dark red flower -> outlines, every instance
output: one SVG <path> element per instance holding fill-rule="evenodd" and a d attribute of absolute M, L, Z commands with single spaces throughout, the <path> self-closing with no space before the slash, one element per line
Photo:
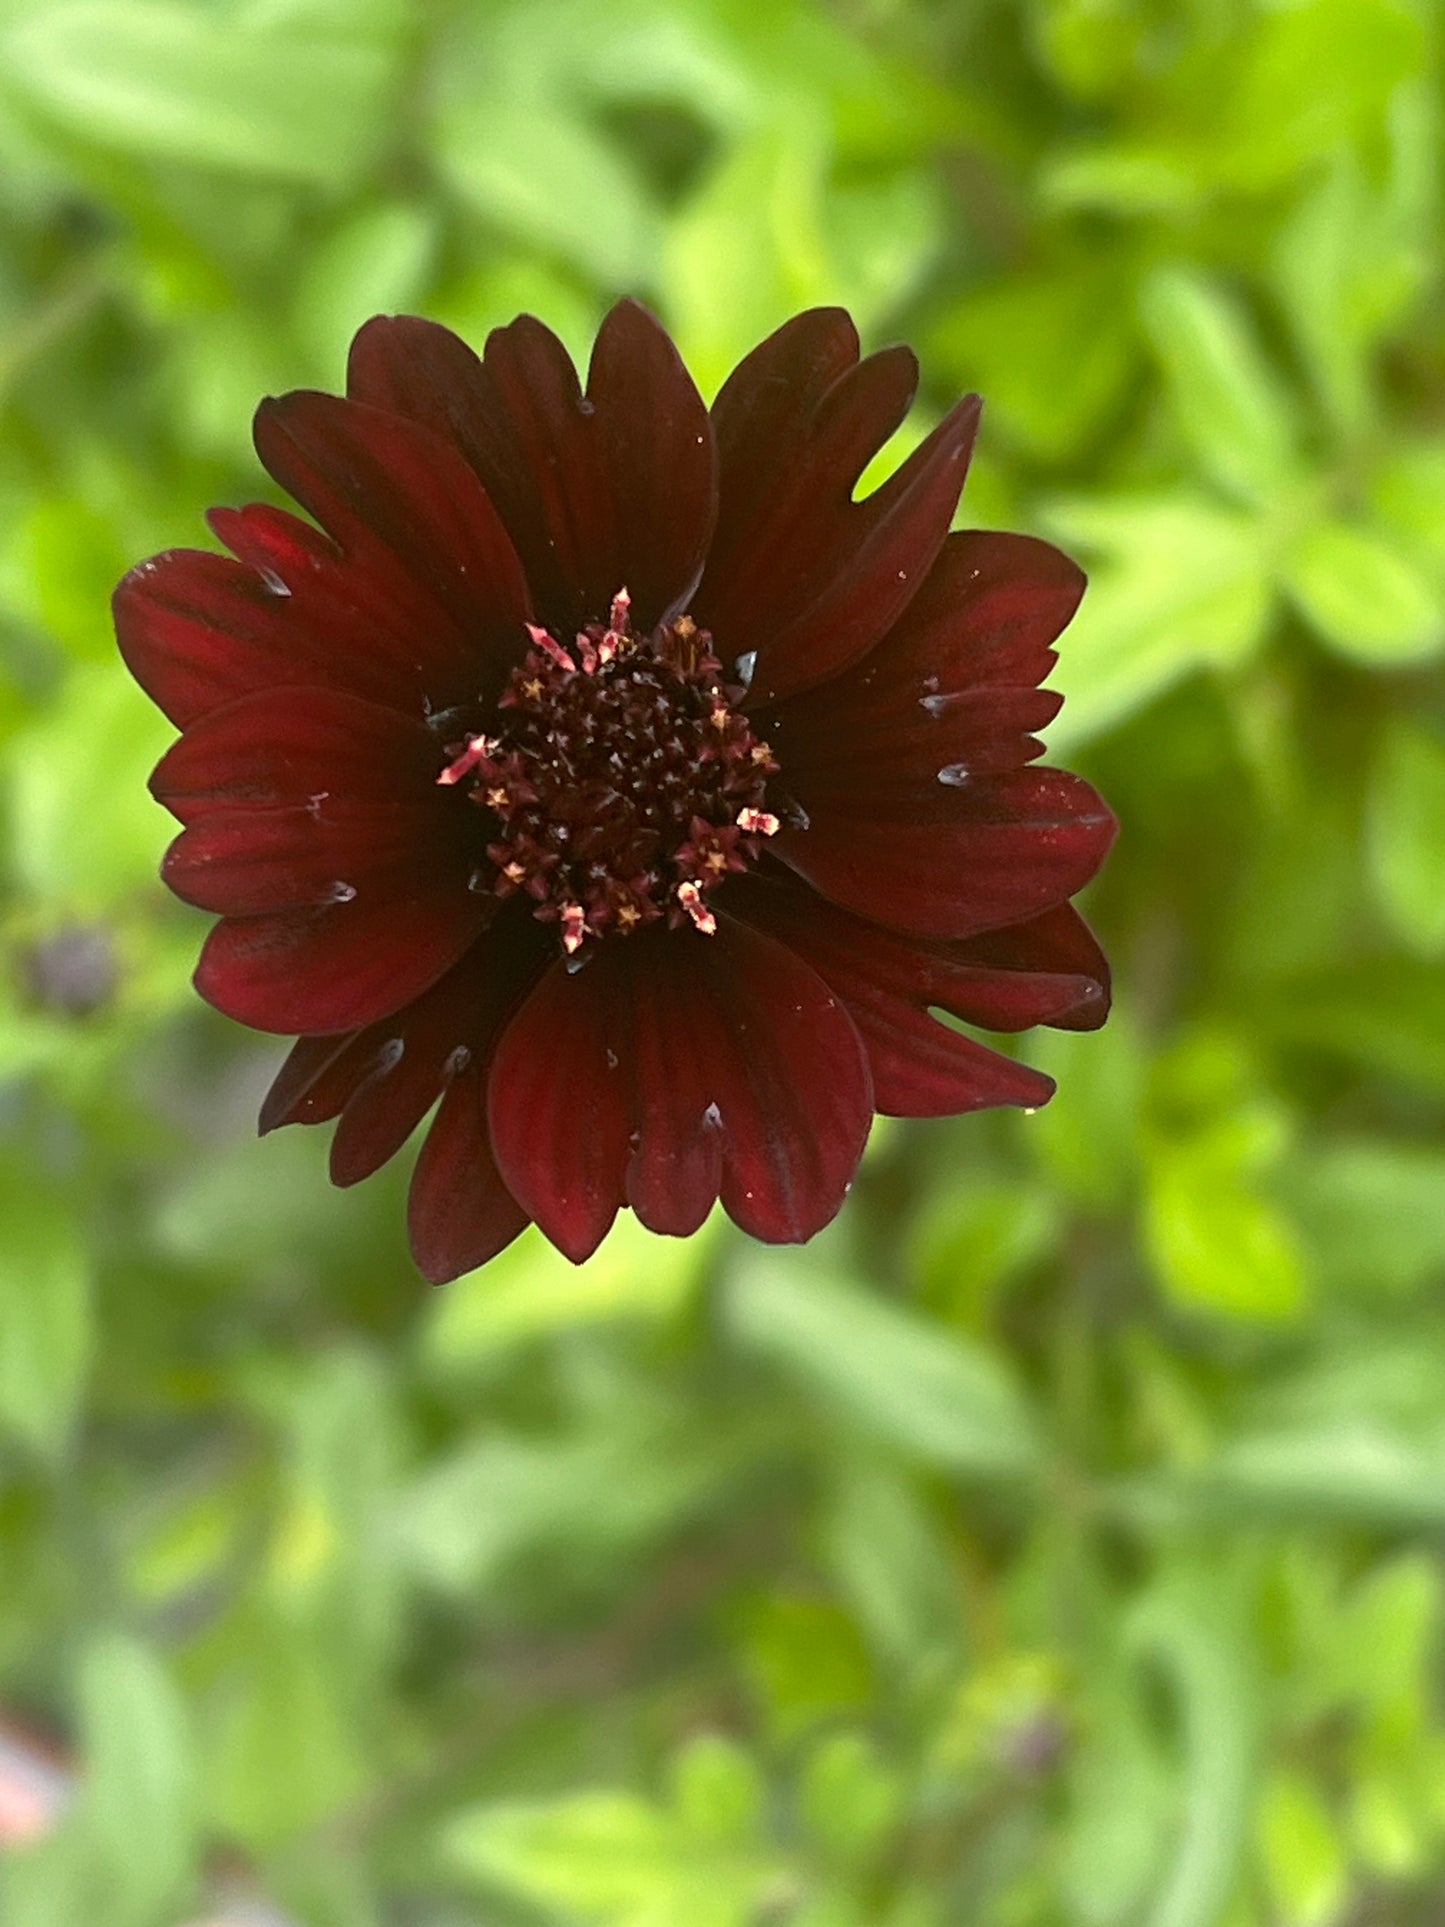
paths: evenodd
<path fill-rule="evenodd" d="M 855 501 L 858 477 L 910 407 L 918 366 L 901 346 L 864 358 L 847 314 L 803 313 L 753 351 L 707 411 L 670 341 L 643 308 L 624 301 L 601 327 L 583 393 L 562 344 L 530 316 L 492 334 L 481 359 L 445 328 L 408 317 L 374 319 L 352 345 L 346 399 L 305 391 L 262 403 L 254 430 L 262 463 L 314 520 L 263 505 L 212 512 L 211 525 L 233 556 L 173 550 L 133 569 L 114 599 L 120 646 L 135 675 L 182 731 L 152 785 L 183 825 L 163 869 L 179 896 L 219 915 L 196 972 L 201 995 L 244 1024 L 300 1036 L 266 1100 L 261 1127 L 338 1118 L 331 1173 L 344 1186 L 377 1170 L 440 1099 L 414 1174 L 408 1217 L 417 1264 L 437 1281 L 482 1263 L 534 1219 L 568 1258 L 585 1259 L 625 1203 L 657 1232 L 691 1233 L 715 1203 L 764 1241 L 803 1241 L 832 1218 L 852 1183 L 874 1113 L 919 1116 L 1046 1101 L 1051 1081 L 938 1021 L 934 1009 L 992 1030 L 1097 1026 L 1108 1008 L 1108 968 L 1069 900 L 1099 868 L 1116 826 L 1086 782 L 1033 764 L 1060 698 L 1039 688 L 1084 582 L 1055 549 L 1022 535 L 949 531 L 979 418 L 976 397 L 959 404 L 880 490 Z"/>

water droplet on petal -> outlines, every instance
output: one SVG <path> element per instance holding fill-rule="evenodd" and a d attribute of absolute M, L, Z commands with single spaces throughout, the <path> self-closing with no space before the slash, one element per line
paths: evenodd
<path fill-rule="evenodd" d="M 615 1070 L 618 1068 L 619 1060 L 617 1053 L 610 1048 L 604 1053 L 608 1070 Z"/>
<path fill-rule="evenodd" d="M 919 699 L 920 705 L 926 712 L 935 717 L 944 715 L 953 705 L 955 698 L 952 694 L 934 694 L 925 696 Z"/>
<path fill-rule="evenodd" d="M 331 884 L 326 900 L 338 904 L 347 903 L 355 899 L 357 892 L 356 887 L 343 881 L 336 881 Z"/>
<path fill-rule="evenodd" d="M 266 588 L 272 595 L 285 598 L 289 598 L 292 592 L 282 578 L 273 570 L 269 568 L 263 568 L 260 572 L 261 578 Z"/>
<path fill-rule="evenodd" d="M 757 660 L 757 651 L 753 650 L 737 656 L 734 666 L 736 675 L 745 689 L 750 687 L 755 672 Z"/>
<path fill-rule="evenodd" d="M 716 1102 L 710 1102 L 706 1108 L 703 1118 L 703 1122 L 705 1126 L 716 1129 L 721 1128 L 722 1120 L 720 1109 Z"/>
<path fill-rule="evenodd" d="M 470 1048 L 464 1045 L 459 1045 L 452 1050 L 445 1061 L 443 1074 L 449 1079 L 456 1077 L 466 1070 L 471 1062 L 472 1054 Z"/>
<path fill-rule="evenodd" d="M 394 1037 L 385 1043 L 378 1054 L 375 1069 L 376 1075 L 386 1075 L 400 1062 L 405 1050 L 405 1040 L 401 1037 Z"/>
<path fill-rule="evenodd" d="M 944 766 L 938 773 L 938 781 L 946 786 L 955 787 L 964 787 L 971 779 L 971 772 L 966 764 L 959 762 Z"/>

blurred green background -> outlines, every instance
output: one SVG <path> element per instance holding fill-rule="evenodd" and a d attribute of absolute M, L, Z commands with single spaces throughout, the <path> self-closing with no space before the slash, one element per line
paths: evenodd
<path fill-rule="evenodd" d="M 1445 1716 L 1440 1689 L 1445 1465 L 1445 356 L 1442 348 L 1440 15 L 1420 0 L 518 0 L 512 5 L 323 0 L 0 0 L 0 1777 L 20 1785 L 0 1866 L 4 1927 L 165 1927 L 201 1917 L 331 1927 L 1420 1927 L 1445 1919 Z M 804 304 L 848 303 L 870 344 L 911 339 L 925 365 L 918 434 L 966 387 L 988 402 L 963 520 L 1049 533 L 1087 562 L 1094 587 L 1064 646 L 1053 752 L 1100 782 L 1125 830 L 1088 908 L 1118 965 L 1118 1012 L 1102 1035 L 1027 1040 L 1062 1088 L 1046 1112 L 882 1127 L 843 1219 L 805 1252 L 749 1249 L 725 1227 L 670 1245 L 624 1224 L 580 1271 L 529 1237 L 484 1272 L 432 1293 L 405 1260 L 400 1169 L 344 1195 L 324 1182 L 325 1132 L 254 1139 L 257 1101 L 283 1050 L 207 1012 L 187 986 L 205 920 L 166 899 L 154 873 L 168 830 L 143 781 L 169 733 L 114 658 L 107 592 L 133 559 L 204 538 L 201 510 L 259 492 L 248 417 L 263 392 L 340 381 L 348 333 L 375 310 L 424 310 L 473 338 L 528 307 L 583 351 L 606 304 L 628 290 L 658 308 L 708 392 L 758 336 Z M 21 1733 L 49 1732 L 73 1749 L 79 1781 L 45 1778 Z"/>

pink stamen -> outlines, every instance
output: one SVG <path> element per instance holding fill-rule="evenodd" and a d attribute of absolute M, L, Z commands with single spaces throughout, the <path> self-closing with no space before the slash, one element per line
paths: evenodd
<path fill-rule="evenodd" d="M 701 890 L 695 882 L 688 881 L 680 884 L 677 890 L 678 899 L 683 909 L 696 928 L 703 934 L 710 936 L 717 933 L 717 921 L 715 915 L 708 909 L 703 899 Z"/>
<path fill-rule="evenodd" d="M 736 821 L 739 828 L 746 834 L 769 836 L 777 834 L 781 826 L 779 818 L 774 814 L 755 808 L 745 808 L 738 813 Z"/>

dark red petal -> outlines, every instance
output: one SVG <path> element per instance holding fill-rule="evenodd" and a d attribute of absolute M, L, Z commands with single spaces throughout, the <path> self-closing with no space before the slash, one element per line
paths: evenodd
<path fill-rule="evenodd" d="M 530 1221 L 501 1179 L 492 1150 L 487 1123 L 484 1069 L 474 1064 L 452 1079 L 426 1138 L 413 1173 L 408 1202 L 408 1230 L 412 1252 L 420 1272 L 432 1283 L 442 1284 L 489 1261 L 515 1239 Z"/>
<path fill-rule="evenodd" d="M 463 897 L 483 830 L 474 808 L 436 783 L 444 752 L 426 727 L 398 713 L 334 691 L 295 689 L 246 697 L 197 721 L 163 758 L 152 777 L 152 791 L 188 826 L 167 853 L 162 875 L 179 896 L 204 908 L 244 916 L 331 905 L 350 910 L 358 897 L 373 902 Z M 481 905 L 472 902 L 472 927 L 480 921 Z"/>
<path fill-rule="evenodd" d="M 1111 974 L 1107 959 L 1089 927 L 1071 904 L 1063 903 L 1035 918 L 979 935 L 951 947 L 952 954 L 966 964 L 976 984 L 965 1004 L 950 1006 L 956 1014 L 989 1030 L 1020 1030 L 1041 1022 L 1060 1029 L 1093 1030 L 1105 1023 L 1111 1002 Z M 1068 997 L 1068 1001 L 1054 1006 L 1056 997 Z"/>
<path fill-rule="evenodd" d="M 609 1007 L 626 975 L 617 972 L 617 953 L 641 941 L 635 938 L 602 946 L 575 975 L 558 960 L 523 1005 L 499 1040 L 488 1080 L 487 1115 L 493 1153 L 507 1189 L 551 1241 L 575 1264 L 584 1261 L 600 1244 L 622 1204 L 629 1153 L 630 1111 L 620 1061 L 610 1041 L 615 1025 Z"/>
<path fill-rule="evenodd" d="M 1073 614 L 1084 588 L 1084 575 L 1066 556 L 1046 543 L 1025 536 L 971 531 L 950 535 L 916 598 L 883 641 L 843 675 L 759 721 L 785 771 L 788 787 L 809 810 L 813 801 L 857 797 L 861 771 L 879 804 L 931 803 L 940 770 L 963 768 L 974 775 L 1021 766 L 1042 752 L 1034 733 L 1055 716 L 1063 698 L 1035 687 L 1055 663 L 1052 644 Z"/>
<path fill-rule="evenodd" d="M 750 702 L 755 707 L 811 687 L 854 662 L 888 629 L 917 592 L 942 543 L 962 487 L 979 415 L 977 396 L 960 404 L 883 486 L 861 503 L 852 498 L 863 468 L 901 422 L 916 389 L 917 365 L 909 350 L 894 347 L 859 363 L 856 332 L 841 310 L 818 310 L 796 318 L 748 356 L 726 383 L 713 408 L 719 467 L 719 522 L 693 610 L 726 658 L 756 654 Z"/>
<path fill-rule="evenodd" d="M 446 816 L 467 820 L 436 781 L 448 759 L 434 735 L 419 721 L 345 693 L 304 688 L 287 688 L 244 697 L 192 724 L 160 761 L 150 780 L 151 793 L 186 823 L 219 809 L 251 808 L 258 810 L 313 805 L 324 812 L 327 805 L 429 807 Z"/>
<path fill-rule="evenodd" d="M 524 645 L 529 606 L 517 559 L 475 479 L 449 450 L 425 468 L 402 459 L 379 480 L 376 465 L 396 453 L 390 443 L 423 440 L 407 426 L 392 424 L 384 447 L 352 478 L 364 496 L 357 513 L 333 517 L 346 536 L 341 544 L 285 511 L 265 505 L 211 511 L 211 525 L 238 560 L 195 550 L 172 550 L 139 565 L 124 578 L 112 599 L 118 642 L 132 673 L 170 718 L 182 727 L 239 696 L 288 684 L 341 689 L 416 713 L 496 694 Z M 296 397 L 262 407 L 260 438 L 285 450 L 279 423 L 299 423 L 329 397 Z M 387 542 L 400 539 L 407 515 L 425 529 L 442 482 L 448 487 L 449 519 L 400 556 Z M 366 410 L 350 436 L 367 442 Z M 365 524 L 368 508 L 384 531 Z M 408 487 L 420 498 L 406 504 Z"/>
<path fill-rule="evenodd" d="M 480 923 L 479 899 L 462 888 L 452 898 L 433 891 L 369 902 L 363 898 L 322 908 L 223 919 L 208 936 L 194 979 L 198 992 L 224 1014 L 255 1029 L 280 1033 L 326 1033 L 364 1028 L 412 1001 L 441 976 L 474 939 Z"/>
<path fill-rule="evenodd" d="M 288 683 L 343 689 L 420 713 L 422 699 L 411 647 L 365 607 L 366 581 L 348 577 L 346 601 L 326 573 L 336 574 L 341 565 L 320 555 L 306 574 L 292 570 L 288 595 L 280 595 L 259 573 L 228 557 L 197 550 L 171 550 L 139 565 L 120 582 L 112 601 L 120 651 L 135 678 L 170 719 L 182 727 L 242 696 Z"/>
<path fill-rule="evenodd" d="M 499 1166 L 513 1192 L 566 1255 L 580 1259 L 594 1249 L 624 1198 L 653 1230 L 686 1233 L 700 1224 L 716 1193 L 741 1227 L 768 1242 L 797 1242 L 811 1236 L 837 1212 L 856 1172 L 873 1110 L 867 1061 L 851 1017 L 814 971 L 793 952 L 746 925 L 723 917 L 713 938 L 660 930 L 602 949 L 582 972 L 555 967 L 504 1034 L 493 1068 L 489 1110 Z"/>
<path fill-rule="evenodd" d="M 374 599 L 398 611 L 432 692 L 460 687 L 473 696 L 485 685 L 494 694 L 525 647 L 524 623 L 532 612 L 522 568 L 502 521 L 476 476 L 452 445 L 415 424 L 361 403 L 308 390 L 261 403 L 253 427 L 258 455 L 277 482 L 311 513 L 352 565 L 365 567 Z M 252 529 L 248 538 L 264 550 L 269 524 Z"/>
<path fill-rule="evenodd" d="M 264 1099 L 258 1122 L 259 1134 L 263 1136 L 286 1124 L 324 1122 L 338 1115 L 354 1088 L 360 1074 L 351 1049 L 360 1033 L 299 1038 L 283 1063 Z"/>
<path fill-rule="evenodd" d="M 1076 940 L 1056 911 L 1037 921 L 965 943 L 945 944 L 898 935 L 832 906 L 783 872 L 739 877 L 727 886 L 727 910 L 779 938 L 801 954 L 849 1007 L 870 1056 L 878 1110 L 892 1115 L 944 1115 L 1003 1103 L 1032 1107 L 1048 1101 L 1052 1081 L 948 1028 L 926 1013 L 935 1008 L 990 1029 L 1020 1029 L 1039 1023 L 1074 1025 L 1075 1014 L 1094 1008 L 1100 1023 L 1107 1008 L 1107 975 L 1096 947 L 1076 918 L 1083 940 Z M 1095 958 L 1099 976 L 1060 967 L 1064 962 L 1090 964 Z"/>
<path fill-rule="evenodd" d="M 1068 772 L 1032 767 L 969 778 L 958 787 L 939 782 L 933 806 L 895 814 L 874 805 L 860 774 L 859 793 L 848 803 L 830 801 L 811 814 L 807 829 L 785 826 L 769 849 L 830 900 L 876 922 L 925 936 L 960 938 L 1029 918 L 1066 900 L 1089 882 L 1104 860 L 1118 827 L 1110 811 L 1090 785 Z"/>
<path fill-rule="evenodd" d="M 515 908 L 479 938 L 448 974 L 404 1011 L 359 1036 L 353 1053 L 358 1075 L 345 1103 L 331 1149 L 331 1174 L 334 1182 L 345 1187 L 369 1176 L 397 1152 L 440 1094 L 471 1068 L 484 1074 L 497 1034 L 555 953 L 555 934 Z"/>
<path fill-rule="evenodd" d="M 630 589 L 636 626 L 644 631 L 685 604 L 701 572 L 714 512 L 714 441 L 707 412 L 675 349 L 654 318 L 629 300 L 608 315 L 594 348 L 585 398 L 567 352 L 555 335 L 529 315 L 493 332 L 480 359 L 450 331 L 414 317 L 381 317 L 365 325 L 352 345 L 348 393 L 422 424 L 460 449 L 494 500 L 523 560 L 540 618 L 563 635 L 604 616 L 618 588 Z"/>

